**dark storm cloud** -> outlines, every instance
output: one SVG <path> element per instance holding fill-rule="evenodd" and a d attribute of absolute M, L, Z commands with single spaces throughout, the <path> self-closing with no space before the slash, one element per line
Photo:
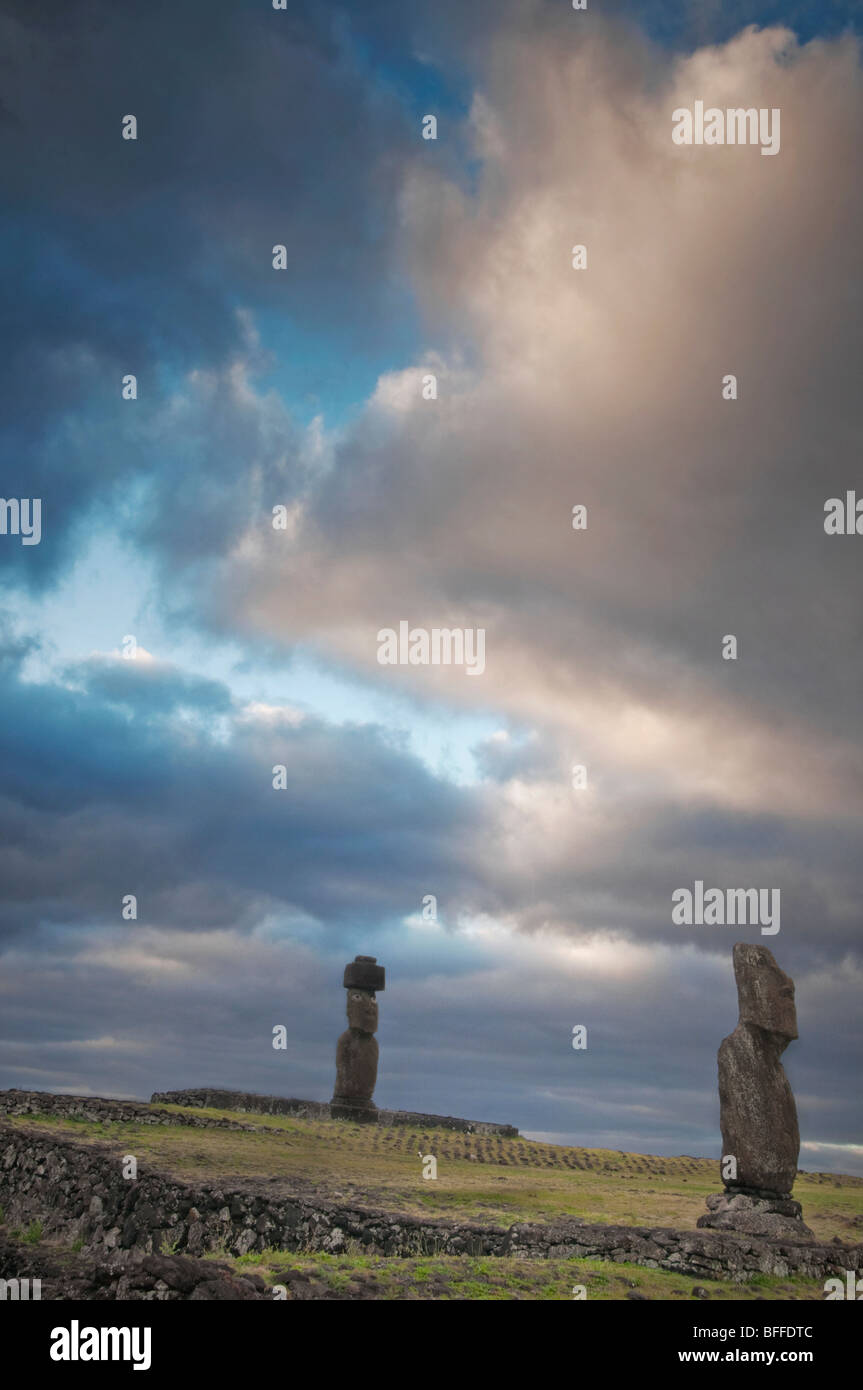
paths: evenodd
<path fill-rule="evenodd" d="M 360 353 L 379 344 L 400 307 L 392 258 L 394 199 L 416 123 L 393 91 L 369 69 L 339 12 L 326 5 L 296 4 L 284 15 L 260 5 L 230 3 L 118 5 L 95 1 L 50 12 L 44 7 L 3 6 L 0 15 L 6 119 L 0 125 L 6 211 L 1 248 L 8 268 L 2 329 L 0 401 L 4 423 L 3 495 L 42 496 L 51 524 L 36 564 L 20 548 L 2 547 L 0 558 L 22 582 L 43 586 L 72 554 L 74 522 L 95 502 L 108 502 L 155 464 L 140 449 L 129 414 L 167 396 L 175 373 L 226 362 L 242 340 L 235 311 L 239 305 L 273 310 L 291 324 L 300 352 L 303 329 L 340 334 L 341 351 Z M 119 380 L 129 371 L 138 375 L 141 402 L 122 408 Z M 137 142 L 121 139 L 121 118 L 131 112 L 140 121 Z M 278 275 L 272 268 L 272 246 L 288 247 L 288 269 Z"/>
<path fill-rule="evenodd" d="M 118 658 L 88 662 L 73 673 L 86 690 L 24 683 L 7 667 L 1 689 L 0 760 L 3 770 L 0 871 L 6 889 L 2 917 L 5 930 L 17 935 L 44 921 L 67 924 L 118 921 L 123 894 L 137 894 L 141 923 L 202 928 L 215 924 L 244 925 L 270 903 L 332 925 L 357 925 L 412 910 L 419 904 L 419 884 L 429 879 L 459 896 L 470 895 L 476 878 L 463 844 L 481 817 L 473 795 L 442 782 L 374 727 L 336 728 L 276 711 L 236 710 L 226 740 L 206 730 L 207 721 L 233 705 L 225 688 L 144 662 Z M 204 725 L 167 718 L 179 706 L 205 716 Z M 287 789 L 274 791 L 272 768 L 286 766 Z"/>

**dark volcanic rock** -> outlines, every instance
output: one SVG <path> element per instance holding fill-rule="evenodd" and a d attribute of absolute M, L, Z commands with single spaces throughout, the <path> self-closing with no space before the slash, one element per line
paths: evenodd
<path fill-rule="evenodd" d="M 796 1105 L 780 1059 L 789 1042 L 798 1037 L 793 982 L 779 967 L 768 948 L 737 943 L 732 951 L 741 1013 L 736 1030 L 721 1043 L 718 1056 L 720 1116 L 724 1156 L 734 1155 L 737 1166 L 736 1178 L 725 1184 L 789 1194 L 795 1180 L 800 1147 Z"/>
<path fill-rule="evenodd" d="M 16 1241 L 0 1232 L 0 1279 L 29 1279 L 29 1295 L 33 1298 L 33 1280 L 39 1280 L 39 1301 L 79 1300 L 88 1301 L 191 1301 L 210 1300 L 241 1301 L 271 1299 L 273 1295 L 258 1275 L 238 1275 L 224 1262 L 176 1256 L 146 1256 L 137 1262 L 102 1261 L 68 1249 L 43 1244 L 35 1248 Z"/>
<path fill-rule="evenodd" d="M 337 1046 L 337 1076 L 330 1110 L 334 1117 L 376 1122 L 376 1110 L 372 1098 L 377 1078 L 378 1058 L 378 1043 L 374 1036 L 378 1025 L 378 1008 L 375 991 L 384 988 L 384 970 L 372 957 L 359 956 L 345 968 L 344 984 L 347 989 L 347 1013 L 349 1028 L 340 1036 Z"/>
<path fill-rule="evenodd" d="M 724 1193 L 709 1195 L 706 1200 L 710 1215 L 700 1217 L 696 1223 L 699 1228 L 725 1229 L 774 1239 L 815 1240 L 812 1232 L 802 1221 L 802 1206 L 792 1198 L 775 1197 L 765 1194 L 760 1195 L 728 1188 Z"/>
<path fill-rule="evenodd" d="M 789 1042 L 798 1037 L 793 982 L 778 966 L 771 952 L 764 946 L 737 943 L 732 950 L 739 1002 L 739 1020 L 735 1031 L 720 1044 L 718 1062 L 723 1164 L 733 1157 L 737 1168 L 733 1176 L 723 1176 L 726 1192 L 707 1199 L 710 1215 L 699 1218 L 698 1225 L 773 1237 L 811 1238 L 811 1232 L 803 1225 L 801 1207 L 789 1197 L 797 1171 L 800 1143 L 795 1101 L 780 1059 Z"/>
<path fill-rule="evenodd" d="M 11 1089 L 0 1092 L 0 1112 L 17 1116 L 30 1114 L 55 1115 L 60 1118 L 82 1119 L 95 1123 L 135 1123 L 251 1131 L 259 1127 L 225 1118 L 177 1114 L 166 1110 L 154 1109 L 152 1104 L 89 1096 L 57 1095 L 47 1092 L 36 1092 Z M 164 1103 L 180 1103 L 166 1096 Z"/>

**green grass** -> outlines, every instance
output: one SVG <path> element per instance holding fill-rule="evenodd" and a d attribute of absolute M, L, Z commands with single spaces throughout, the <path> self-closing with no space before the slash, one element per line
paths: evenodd
<path fill-rule="evenodd" d="M 594 1222 L 691 1229 L 705 1209 L 705 1197 L 720 1187 L 717 1162 L 684 1157 L 664 1158 L 414 1128 L 373 1128 L 335 1122 L 195 1110 L 189 1113 L 223 1115 L 256 1124 L 256 1131 L 205 1130 L 174 1126 L 59 1120 L 52 1116 L 18 1116 L 10 1122 L 89 1144 L 107 1144 L 114 1154 L 132 1153 L 145 1165 L 191 1182 L 266 1179 L 268 1196 L 298 1194 L 398 1212 L 498 1225 L 575 1216 Z M 702 1284 L 714 1301 L 823 1299 L 823 1282 L 758 1275 L 741 1284 L 604 1261 L 450 1256 L 425 1253 L 392 1258 L 373 1255 L 358 1241 L 349 1241 L 337 1256 L 307 1249 L 294 1252 L 267 1250 L 233 1258 L 222 1248 L 204 1257 L 226 1260 L 235 1270 L 258 1273 L 267 1283 L 320 1297 L 347 1299 L 512 1301 L 519 1300 L 573 1300 L 573 1286 L 584 1285 L 588 1301 L 624 1300 L 634 1292 L 656 1300 L 692 1299 L 693 1286 Z M 849 1242 L 863 1240 L 863 1178 L 801 1173 L 794 1188 L 808 1223 L 823 1242 L 837 1235 Z M 420 1152 L 438 1158 L 438 1180 L 423 1180 Z M 25 1232 L 10 1233 L 34 1246 L 42 1240 L 42 1222 L 33 1220 Z M 81 1250 L 80 1239 L 65 1250 Z M 177 1251 L 176 1240 L 164 1252 Z"/>
<path fill-rule="evenodd" d="M 699 1278 L 631 1265 L 594 1260 L 538 1260 L 458 1256 L 388 1259 L 383 1257 L 289 1253 L 269 1249 L 255 1259 L 255 1270 L 269 1286 L 285 1285 L 290 1299 L 292 1282 L 300 1277 L 318 1297 L 335 1296 L 386 1300 L 573 1301 L 576 1286 L 584 1287 L 586 1301 L 624 1301 L 633 1291 L 653 1300 L 694 1300 L 692 1291 L 697 1285 L 707 1290 L 710 1301 L 793 1300 L 823 1300 L 823 1281 L 757 1276 L 745 1283 Z M 240 1273 L 249 1263 L 245 1257 L 229 1261 Z"/>
<path fill-rule="evenodd" d="M 705 1209 L 705 1197 L 720 1188 L 716 1161 L 679 1157 L 671 1158 L 555 1146 L 532 1141 L 409 1128 L 374 1128 L 331 1121 L 194 1109 L 189 1113 L 239 1119 L 261 1126 L 257 1132 L 59 1120 L 51 1116 L 15 1117 L 13 1124 L 38 1126 L 83 1142 L 107 1142 L 137 1156 L 140 1162 L 190 1181 L 241 1178 L 281 1179 L 285 1190 L 399 1212 L 507 1226 L 516 1221 L 546 1221 L 574 1215 L 591 1222 L 691 1229 Z M 863 1228 L 852 1223 L 863 1214 L 863 1179 L 825 1174 L 801 1174 L 794 1192 L 817 1239 L 827 1242 L 837 1235 L 849 1242 L 863 1239 Z M 419 1152 L 438 1157 L 438 1179 L 423 1180 Z M 181 1107 L 160 1107 L 182 1113 Z"/>

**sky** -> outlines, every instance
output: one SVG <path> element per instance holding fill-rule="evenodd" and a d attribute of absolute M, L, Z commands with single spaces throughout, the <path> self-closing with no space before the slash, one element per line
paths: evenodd
<path fill-rule="evenodd" d="M 863 1174 L 861 584 L 862 539 L 825 532 L 825 501 L 861 491 L 861 4 L 564 4 L 564 0 L 293 1 L 281 12 L 262 0 L 0 1 L 3 297 L 0 408 L 3 497 L 41 499 L 41 540 L 0 535 L 0 1086 L 130 1097 L 201 1084 L 328 1100 L 344 1017 L 343 966 L 358 953 L 381 961 L 379 1105 L 504 1122 L 551 1141 L 659 1154 L 720 1155 L 716 1049 L 738 1020 L 731 951 L 737 939 L 766 945 L 795 980 L 800 1038 L 783 1055 L 800 1111 L 801 1168 Z M 671 112 L 695 104 L 781 111 L 781 148 L 675 144 Z M 781 895 L 781 929 L 675 923 L 671 895 L 698 882 L 722 890 L 761 888 Z M 380 633 L 400 625 L 485 633 L 484 666 L 380 663 Z"/>

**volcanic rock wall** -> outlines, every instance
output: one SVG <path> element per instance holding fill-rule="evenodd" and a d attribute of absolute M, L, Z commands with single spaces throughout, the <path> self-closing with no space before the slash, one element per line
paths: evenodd
<path fill-rule="evenodd" d="M 62 1095 L 45 1092 L 31 1092 L 12 1089 L 0 1092 L 0 1112 L 15 1116 L 32 1115 L 51 1115 L 61 1119 L 78 1119 L 96 1123 L 136 1123 L 158 1125 L 172 1125 L 252 1131 L 260 1127 L 225 1118 L 177 1114 L 166 1110 L 156 1109 L 144 1102 L 126 1101 L 98 1097 Z"/>
<path fill-rule="evenodd" d="M 757 1273 L 784 1276 L 796 1274 L 818 1280 L 863 1266 L 863 1247 L 794 1244 L 713 1232 L 592 1225 L 571 1220 L 545 1225 L 518 1223 L 508 1229 L 413 1217 L 301 1198 L 277 1182 L 239 1180 L 190 1184 L 139 1166 L 136 1179 L 123 1178 L 123 1151 L 102 1144 L 86 1146 L 0 1121 L 0 1198 L 8 1223 L 42 1222 L 45 1235 L 83 1242 L 83 1250 L 132 1260 L 153 1252 L 200 1254 L 215 1250 L 237 1255 L 268 1248 L 320 1250 L 337 1253 L 354 1241 L 370 1253 L 392 1256 L 423 1254 L 472 1254 L 615 1259 L 707 1278 L 745 1278 Z"/>
<path fill-rule="evenodd" d="M 237 1110 L 252 1113 L 281 1114 L 309 1118 L 330 1118 L 330 1104 L 274 1096 L 207 1088 L 163 1092 L 154 1092 L 150 1102 L 155 1105 L 173 1104 L 182 1106 Z M 377 1110 L 378 1125 L 402 1125 L 443 1128 L 459 1132 L 507 1137 L 520 1137 L 517 1127 L 500 1123 L 475 1121 L 413 1112 Z"/>

